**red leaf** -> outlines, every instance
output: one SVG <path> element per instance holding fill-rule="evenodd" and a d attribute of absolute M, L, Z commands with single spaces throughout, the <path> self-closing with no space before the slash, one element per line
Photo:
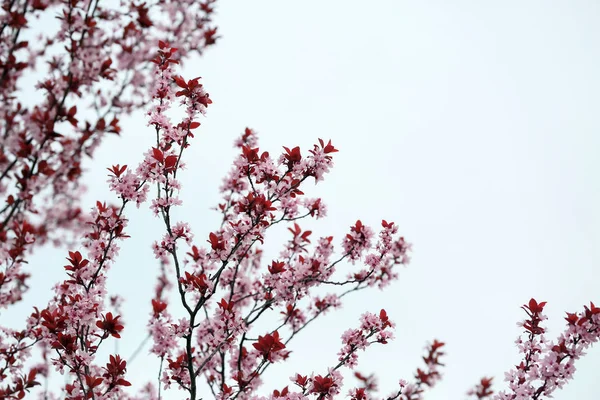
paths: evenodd
<path fill-rule="evenodd" d="M 180 87 L 186 89 L 188 88 L 188 85 L 184 79 L 180 76 L 175 76 L 173 78 L 176 84 Z"/>
<path fill-rule="evenodd" d="M 158 162 L 162 163 L 164 159 L 163 156 L 164 158 L 163 152 L 156 148 L 153 148 L 153 158 L 157 160 Z"/>

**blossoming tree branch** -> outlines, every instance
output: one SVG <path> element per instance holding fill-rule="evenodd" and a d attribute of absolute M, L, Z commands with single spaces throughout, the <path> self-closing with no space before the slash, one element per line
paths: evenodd
<path fill-rule="evenodd" d="M 212 20 L 215 0 L 181 0 L 105 5 L 98 0 L 3 0 L 0 18 L 0 133 L 0 310 L 20 302 L 27 291 L 30 274 L 42 272 L 38 266 L 27 264 L 28 256 L 49 241 L 65 250 L 64 279 L 55 285 L 52 300 L 33 309 L 18 330 L 0 326 L 0 399 L 20 399 L 37 395 L 41 399 L 160 399 L 173 390 L 187 399 L 328 399 L 344 396 L 356 400 L 373 398 L 419 400 L 440 378 L 445 343 L 435 340 L 427 344 L 423 362 L 410 377 L 400 377 L 396 387 L 383 388 L 387 394 L 379 394 L 375 374 L 366 375 L 356 370 L 361 352 L 371 345 L 384 345 L 393 338 L 394 324 L 384 309 L 368 313 L 343 333 L 337 358 L 310 371 L 298 371 L 284 382 L 262 381 L 266 369 L 291 361 L 289 342 L 309 329 L 312 322 L 339 308 L 344 298 L 370 288 L 385 288 L 398 278 L 398 267 L 408 265 L 410 248 L 395 223 L 383 220 L 377 230 L 357 221 L 343 238 L 317 237 L 301 227 L 303 218 L 325 218 L 327 208 L 321 198 L 306 198 L 302 188 L 309 182 L 321 182 L 332 167 L 336 149 L 330 141 L 318 139 L 311 149 L 287 148 L 275 156 L 259 149 L 257 134 L 247 127 L 235 143 L 238 154 L 220 189 L 223 198 L 217 208 L 223 220 L 206 238 L 195 239 L 191 225 L 174 219 L 172 210 L 181 205 L 178 172 L 185 167 L 185 149 L 201 138 L 200 120 L 212 102 L 199 78 L 186 79 L 177 71 L 193 51 L 201 54 L 219 39 Z M 493 390 L 491 377 L 484 377 L 467 394 L 471 399 L 546 399 L 573 377 L 575 362 L 600 335 L 600 309 L 592 303 L 578 313 L 567 313 L 565 331 L 552 341 L 544 336 L 544 303 L 531 299 L 524 306 L 523 337 L 517 341 L 522 360 L 505 374 L 506 389 Z M 111 268 L 117 268 L 120 243 L 128 238 L 127 208 L 147 204 L 162 224 L 152 248 L 157 261 L 157 289 L 148 298 L 149 313 L 147 327 L 151 353 L 161 362 L 144 382 L 132 382 L 127 375 L 127 359 L 113 351 L 106 359 L 98 354 L 128 329 L 120 314 L 120 298 L 110 295 L 105 287 Z M 123 135 L 118 121 L 140 107 L 146 110 L 156 141 L 137 166 L 108 165 L 108 183 L 115 197 L 97 201 L 91 215 L 82 212 L 82 165 L 109 134 Z M 267 230 L 280 223 L 288 227 L 289 235 L 276 259 L 266 260 L 261 250 Z M 37 20 L 49 16 L 58 20 L 58 28 L 36 30 Z M 59 393 L 47 389 L 53 373 L 63 375 L 64 383 Z M 169 112 L 182 107 L 185 117 L 173 123 Z M 257 323 L 275 315 L 277 322 L 267 329 Z M 345 383 L 342 372 L 352 370 L 351 381 Z M 35 89 L 35 103 L 23 93 Z M 178 301 L 168 301 L 170 291 Z"/>

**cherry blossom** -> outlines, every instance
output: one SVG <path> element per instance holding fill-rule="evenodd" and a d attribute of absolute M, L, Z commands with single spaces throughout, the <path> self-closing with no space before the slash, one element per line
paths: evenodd
<path fill-rule="evenodd" d="M 202 119 L 210 115 L 212 100 L 201 77 L 185 78 L 178 73 L 193 51 L 202 54 L 220 38 L 212 22 L 216 0 L 101 3 L 96 0 L 5 0 L 0 18 L 0 95 L 3 138 L 0 144 L 0 194 L 5 200 L 0 209 L 0 308 L 8 307 L 22 300 L 31 274 L 40 272 L 27 265 L 29 255 L 48 241 L 64 249 L 63 278 L 53 286 L 52 298 L 25 317 L 20 329 L 0 328 L 0 398 L 13 400 L 36 394 L 41 398 L 78 400 L 143 399 L 160 400 L 165 391 L 183 392 L 186 399 L 195 400 L 211 395 L 218 400 L 331 399 L 346 395 L 356 400 L 378 397 L 376 374 L 365 375 L 355 370 L 362 352 L 393 341 L 395 324 L 386 310 L 363 313 L 355 328 L 340 329 L 341 347 L 326 365 L 315 365 L 315 371 L 297 371 L 288 382 L 263 382 L 265 370 L 292 361 L 297 355 L 290 342 L 310 329 L 309 325 L 341 308 L 344 298 L 366 289 L 385 288 L 398 279 L 401 268 L 409 264 L 412 247 L 399 232 L 402 226 L 386 219 L 374 228 L 357 219 L 340 239 L 308 228 L 305 219 L 325 219 L 328 207 L 321 198 L 305 198 L 306 185 L 325 181 L 338 151 L 331 141 L 318 138 L 308 150 L 290 144 L 271 152 L 261 149 L 257 132 L 247 127 L 234 142 L 236 156 L 220 187 L 220 199 L 215 208 L 221 223 L 198 235 L 191 224 L 176 217 L 184 186 L 180 171 L 186 168 L 187 149 L 201 139 Z M 545 338 L 545 303 L 531 299 L 523 308 L 528 318 L 520 323 L 527 336 L 516 341 L 523 360 L 505 374 L 508 390 L 492 390 L 492 378 L 483 378 L 467 395 L 498 400 L 540 399 L 563 387 L 573 376 L 575 363 L 600 336 L 600 308 L 591 303 L 581 313 L 566 313 L 567 329 L 552 342 Z M 120 310 L 124 300 L 106 289 L 111 269 L 119 267 L 120 246 L 129 246 L 131 204 L 148 210 L 161 223 L 151 248 L 158 263 L 155 293 L 148 295 L 147 338 L 129 359 L 109 350 L 131 327 Z M 108 134 L 121 135 L 120 120 L 139 109 L 146 110 L 147 128 L 155 142 L 146 149 L 139 164 L 102 166 L 108 171 L 106 183 L 114 198 L 98 200 L 88 211 L 79 203 L 85 187 L 82 177 L 85 164 Z M 423 363 L 411 377 L 402 377 L 387 399 L 418 400 L 441 379 L 446 343 L 436 340 L 426 345 Z M 150 382 L 135 382 L 128 374 L 128 365 L 143 349 L 161 361 Z M 41 95 L 32 101 L 19 98 L 26 71 L 45 65 L 36 87 Z M 275 225 L 287 228 L 279 254 L 263 258 L 265 238 Z M 36 40 L 24 40 L 24 34 L 33 34 L 34 22 L 45 14 L 57 15 L 58 29 L 40 34 Z M 59 391 L 47 389 L 52 372 L 63 375 Z M 351 371 L 358 385 L 345 387 L 343 372 Z"/>

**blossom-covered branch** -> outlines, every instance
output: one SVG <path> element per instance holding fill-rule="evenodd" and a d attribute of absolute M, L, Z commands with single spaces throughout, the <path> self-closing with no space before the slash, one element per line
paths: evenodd
<path fill-rule="evenodd" d="M 56 245 L 65 243 L 72 247 L 85 230 L 88 219 L 78 202 L 86 187 L 81 180 L 86 155 L 90 158 L 107 134 L 121 134 L 120 119 L 146 104 L 154 81 L 152 64 L 157 40 L 168 38 L 178 49 L 177 60 L 181 62 L 193 51 L 202 52 L 218 38 L 212 22 L 215 0 L 179 0 L 143 3 L 125 1 L 117 5 L 96 0 L 4 0 L 0 17 L 0 177 L 0 242 L 3 251 L 0 260 L 0 309 L 21 300 L 29 274 L 23 268 L 25 253 L 50 240 Z M 58 26 L 36 30 L 38 18 L 57 15 Z M 36 96 L 23 97 L 23 91 L 34 91 Z M 35 72 L 39 80 L 28 79 Z"/>
<path fill-rule="evenodd" d="M 306 218 L 323 219 L 328 210 L 322 199 L 305 197 L 306 184 L 322 182 L 332 167 L 336 149 L 330 140 L 320 139 L 308 149 L 290 146 L 273 155 L 259 147 L 257 133 L 248 127 L 235 142 L 237 155 L 220 188 L 219 223 L 198 241 L 188 221 L 175 219 L 174 208 L 182 206 L 180 173 L 186 166 L 186 151 L 201 130 L 201 119 L 213 103 L 199 76 L 188 80 L 176 72 L 193 51 L 201 53 L 218 39 L 212 20 L 215 0 L 171 0 L 139 3 L 126 0 L 111 8 L 98 0 L 4 0 L 0 17 L 0 136 L 0 194 L 6 199 L 0 209 L 0 310 L 22 300 L 31 270 L 24 270 L 28 255 L 46 241 L 65 246 L 64 276 L 53 288 L 53 296 L 44 307 L 34 308 L 21 329 L 0 328 L 0 399 L 17 400 L 38 390 L 40 398 L 78 400 L 161 400 L 165 390 L 181 390 L 189 400 L 197 400 L 211 394 L 217 400 L 332 399 L 343 393 L 343 367 L 356 368 L 360 352 L 373 344 L 388 344 L 394 325 L 385 310 L 361 315 L 359 327 L 342 332 L 342 347 L 328 368 L 316 364 L 321 373 L 295 373 L 290 384 L 261 397 L 259 393 L 265 371 L 297 357 L 290 343 L 314 322 L 341 307 L 343 298 L 370 288 L 384 289 L 399 278 L 398 268 L 409 264 L 411 245 L 399 234 L 399 225 L 383 219 L 378 231 L 357 219 L 342 238 L 325 235 L 317 236 L 303 224 Z M 592 303 L 581 314 L 567 314 L 568 329 L 553 343 L 543 338 L 544 305 L 533 300 L 523 307 L 528 317 L 522 324 L 528 337 L 518 342 L 524 360 L 506 375 L 510 391 L 491 392 L 491 378 L 484 378 L 468 395 L 499 400 L 540 399 L 561 387 L 573 376 L 575 360 L 599 338 L 600 309 Z M 106 285 L 111 268 L 116 267 L 121 242 L 129 237 L 128 204 L 140 207 L 148 201 L 151 212 L 163 222 L 152 248 L 158 266 L 157 286 L 149 298 L 148 335 L 126 359 L 116 351 L 100 352 L 117 343 L 128 328 L 121 313 L 121 297 L 109 296 Z M 85 157 L 91 157 L 107 134 L 123 134 L 118 121 L 136 109 L 146 107 L 151 136 L 156 140 L 135 168 L 120 164 L 108 166 L 108 186 L 117 197 L 115 204 L 98 201 L 87 216 L 78 204 L 84 189 L 82 174 Z M 399 389 L 385 399 L 418 400 L 440 380 L 444 343 L 436 340 L 426 346 L 425 366 L 416 370 L 412 383 L 400 379 Z M 159 362 L 148 383 L 130 382 L 126 367 L 148 344 Z M 266 233 L 279 223 L 288 228 L 278 256 L 265 260 L 263 250 Z M 345 392 L 354 400 L 374 398 L 376 377 L 355 373 L 361 384 Z M 32 21 L 51 12 L 57 15 L 57 29 L 44 31 L 35 41 L 23 39 L 33 27 Z M 25 75 L 43 62 L 42 79 L 37 82 L 38 97 L 24 101 Z M 53 369 L 65 378 L 58 394 L 47 387 Z M 177 123 L 171 120 L 172 111 L 182 108 L 185 114 Z M 33 359 L 33 349 L 41 353 L 40 361 Z"/>

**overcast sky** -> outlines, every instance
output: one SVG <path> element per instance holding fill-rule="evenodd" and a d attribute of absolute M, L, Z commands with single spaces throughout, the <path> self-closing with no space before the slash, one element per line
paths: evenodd
<path fill-rule="evenodd" d="M 396 389 L 399 378 L 411 379 L 427 341 L 437 338 L 448 343 L 443 381 L 425 397 L 429 400 L 462 399 L 466 390 L 484 376 L 495 376 L 495 389 L 503 387 L 503 373 L 521 360 L 514 343 L 521 330 L 515 324 L 525 316 L 520 306 L 532 298 L 547 301 L 548 337 L 555 338 L 565 325 L 564 312 L 580 311 L 591 300 L 600 303 L 599 267 L 600 257 L 600 147 L 598 111 L 600 107 L 599 3 L 595 1 L 307 1 L 222 1 L 215 19 L 224 38 L 200 60 L 186 64 L 185 76 L 200 76 L 214 101 L 186 157 L 188 169 L 183 176 L 183 211 L 175 215 L 191 223 L 199 243 L 218 226 L 217 215 L 208 209 L 219 202 L 218 187 L 233 158 L 232 140 L 248 125 L 260 132 L 261 148 L 277 154 L 283 145 L 307 148 L 319 138 L 330 139 L 340 152 L 335 154 L 335 169 L 309 195 L 322 197 L 330 209 L 327 219 L 310 224 L 315 236 L 335 235 L 337 244 L 357 218 L 377 227 L 382 218 L 399 223 L 401 233 L 414 245 L 413 261 L 389 290 L 364 292 L 347 300 L 342 310 L 308 329 L 292 344 L 289 365 L 268 372 L 264 392 L 282 388 L 294 372 L 323 372 L 336 361 L 343 330 L 356 326 L 360 314 L 385 308 L 397 325 L 396 340 L 360 355 L 360 372 L 378 372 L 383 396 Z M 144 335 L 157 266 L 149 244 L 163 234 L 158 220 L 146 208 L 129 210 L 131 239 L 122 244 L 121 257 L 109 276 L 109 289 L 129 297 L 123 313 L 128 328 L 118 349 L 126 358 Z M 123 135 L 105 142 L 87 176 L 91 187 L 84 207 L 90 208 L 96 199 L 113 200 L 104 184 L 107 166 L 118 163 L 136 165 L 154 138 L 141 113 L 125 123 Z M 558 400 L 598 400 L 600 346 L 576 363 L 575 379 L 554 396 Z M 66 252 L 46 249 L 30 263 L 49 272 L 34 279 L 23 308 L 47 300 L 51 283 L 60 278 Z M 157 370 L 154 359 L 141 357 L 129 366 L 130 380 L 139 382 L 144 375 L 153 380 Z M 266 254 L 277 255 L 281 242 L 275 234 L 267 237 Z"/>

